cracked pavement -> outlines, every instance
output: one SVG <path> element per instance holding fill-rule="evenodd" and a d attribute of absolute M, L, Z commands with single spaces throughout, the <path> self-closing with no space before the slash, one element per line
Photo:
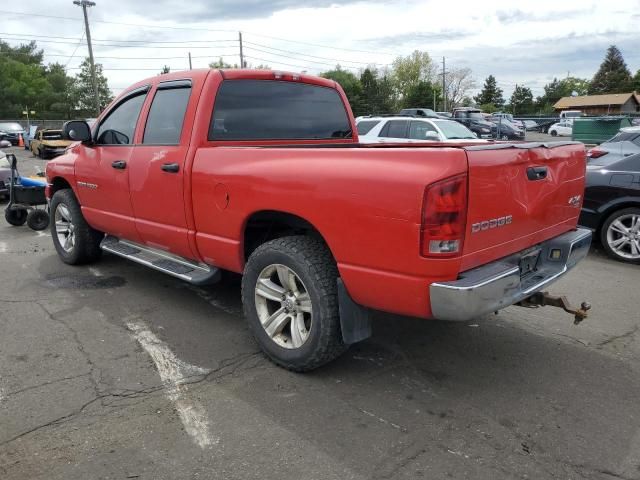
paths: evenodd
<path fill-rule="evenodd" d="M 458 324 L 424 321 L 376 313 L 373 338 L 353 347 L 337 361 L 311 374 L 294 374 L 271 365 L 258 350 L 242 320 L 238 278 L 227 278 L 220 286 L 196 287 L 109 255 L 90 267 L 69 267 L 58 260 L 48 235 L 1 223 L 0 234 L 0 476 L 3 480 L 44 479 L 336 479 L 495 478 L 640 479 L 640 317 L 635 297 L 640 278 L 640 267 L 611 262 L 595 249 L 579 267 L 549 290 L 594 305 L 588 320 L 575 327 L 570 316 L 554 309 L 510 308 L 496 316 Z M 175 370 L 186 373 L 171 385 L 164 383 L 154 360 L 133 335 L 128 325 L 141 323 L 183 364 L 198 367 Z M 187 431 L 170 392 L 180 386 L 182 402 L 191 402 L 206 413 L 208 433 L 217 441 L 198 445 Z M 21 155 L 23 170 L 44 162 Z"/>

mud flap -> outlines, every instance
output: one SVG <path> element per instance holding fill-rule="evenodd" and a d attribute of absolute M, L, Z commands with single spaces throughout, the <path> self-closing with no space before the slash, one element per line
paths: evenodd
<path fill-rule="evenodd" d="M 343 340 L 345 344 L 351 344 L 359 342 L 370 337 L 372 333 L 370 314 L 369 309 L 355 303 L 348 293 L 344 284 L 339 277 L 337 281 L 340 319 Z"/>

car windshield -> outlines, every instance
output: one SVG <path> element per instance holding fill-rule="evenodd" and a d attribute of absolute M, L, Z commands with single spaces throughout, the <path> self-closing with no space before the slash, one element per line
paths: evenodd
<path fill-rule="evenodd" d="M 615 143 L 627 141 L 633 141 L 637 138 L 636 137 L 640 136 L 640 132 L 619 132 L 619 133 L 605 143 Z"/>
<path fill-rule="evenodd" d="M 459 123 L 454 121 L 442 120 L 433 120 L 433 122 L 442 132 L 447 139 L 476 139 L 475 135 L 467 128 L 463 125 Z"/>
<path fill-rule="evenodd" d="M 58 130 L 54 130 L 56 131 L 47 131 L 43 132 L 43 136 L 42 134 L 43 139 L 52 140 L 61 140 L 62 138 L 62 132 Z"/>
<path fill-rule="evenodd" d="M 19 132 L 23 131 L 23 129 L 20 124 L 13 122 L 9 122 L 11 123 L 0 123 L 0 130 L 8 132 Z"/>
<path fill-rule="evenodd" d="M 484 116 L 479 112 L 469 112 L 469 118 L 476 120 L 484 120 Z"/>

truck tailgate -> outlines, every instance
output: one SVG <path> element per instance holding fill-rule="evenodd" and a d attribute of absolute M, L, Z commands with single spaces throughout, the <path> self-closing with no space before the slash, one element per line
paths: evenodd
<path fill-rule="evenodd" d="M 466 147 L 469 171 L 467 226 L 463 250 L 461 270 L 466 270 L 528 248 L 538 243 L 575 228 L 582 204 L 585 176 L 585 150 L 583 144 L 575 142 L 560 142 L 547 144 L 533 143 Z"/>

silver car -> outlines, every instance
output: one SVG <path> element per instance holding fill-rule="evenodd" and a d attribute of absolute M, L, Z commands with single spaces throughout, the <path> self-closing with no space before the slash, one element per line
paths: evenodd
<path fill-rule="evenodd" d="M 603 167 L 611 164 L 621 159 L 640 152 L 640 126 L 634 127 L 626 127 L 621 129 L 614 137 L 598 146 L 591 149 L 587 152 L 588 162 L 589 168 Z"/>

